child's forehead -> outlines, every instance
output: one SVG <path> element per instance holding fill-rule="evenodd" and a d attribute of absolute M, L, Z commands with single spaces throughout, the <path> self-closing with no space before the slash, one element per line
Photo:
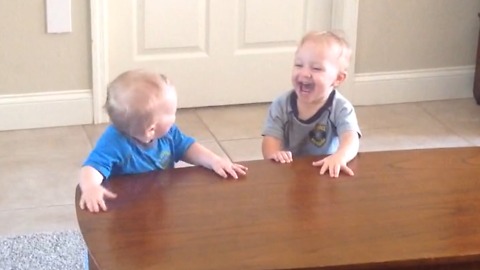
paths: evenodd
<path fill-rule="evenodd" d="M 340 51 L 339 46 L 335 46 L 335 44 L 320 43 L 314 42 L 305 42 L 298 48 L 295 54 L 296 58 L 297 57 L 304 55 L 315 55 L 313 56 L 324 58 L 324 57 L 337 56 Z"/>
<path fill-rule="evenodd" d="M 323 38 L 313 38 L 307 39 L 302 42 L 299 47 L 299 50 L 307 48 L 312 49 L 323 51 L 330 51 L 341 50 L 341 44 L 336 40 L 332 38 L 325 37 Z"/>

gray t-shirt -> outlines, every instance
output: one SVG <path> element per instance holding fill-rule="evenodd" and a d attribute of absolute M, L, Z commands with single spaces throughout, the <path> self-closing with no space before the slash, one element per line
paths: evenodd
<path fill-rule="evenodd" d="M 274 100 L 270 107 L 262 135 L 265 136 L 271 136 L 279 139 L 283 142 L 284 150 L 291 151 L 294 156 L 303 155 L 324 155 L 331 154 L 337 151 L 339 144 L 339 136 L 346 131 L 356 131 L 361 138 L 361 133 L 353 105 L 336 90 L 332 91 L 325 105 L 313 116 L 305 121 L 298 119 L 297 98 L 296 93 L 292 90 L 280 96 Z"/>

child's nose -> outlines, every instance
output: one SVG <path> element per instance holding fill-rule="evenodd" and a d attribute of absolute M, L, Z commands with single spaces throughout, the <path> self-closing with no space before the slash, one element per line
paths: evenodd
<path fill-rule="evenodd" d="M 311 78 L 312 76 L 311 71 L 307 68 L 302 68 L 300 72 L 300 75 L 305 78 Z"/>

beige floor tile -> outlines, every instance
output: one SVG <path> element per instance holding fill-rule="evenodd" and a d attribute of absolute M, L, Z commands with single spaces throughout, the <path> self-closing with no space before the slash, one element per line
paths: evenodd
<path fill-rule="evenodd" d="M 460 123 L 467 122 L 480 122 L 480 106 L 476 104 L 475 100 L 472 98 L 468 99 L 461 99 L 440 101 L 424 102 L 419 103 L 421 107 L 435 118 L 439 120 L 445 124 L 450 126 L 457 127 Z"/>
<path fill-rule="evenodd" d="M 480 145 L 480 106 L 476 104 L 475 100 L 472 98 L 467 99 L 462 99 L 441 101 L 423 102 L 419 104 L 430 114 L 445 126 L 471 143 L 475 145 Z"/>
<path fill-rule="evenodd" d="M 201 144 L 213 152 L 221 157 L 225 158 L 229 158 L 225 152 L 223 150 L 219 144 L 215 141 L 199 141 L 200 145 Z M 175 164 L 175 168 L 187 167 L 192 166 L 192 165 L 183 161 L 180 161 Z"/>
<path fill-rule="evenodd" d="M 360 127 L 363 131 L 365 129 L 386 128 L 406 127 L 414 125 L 422 126 L 422 125 L 437 121 L 431 116 L 417 103 L 406 103 L 404 104 L 381 105 L 377 106 L 359 106 L 355 108 Z"/>
<path fill-rule="evenodd" d="M 176 123 L 182 132 L 189 136 L 193 137 L 199 141 L 203 141 L 214 140 L 213 136 L 206 126 L 197 114 L 195 109 L 180 109 L 177 113 Z"/>
<path fill-rule="evenodd" d="M 175 163 L 174 167 L 176 168 L 180 168 L 194 166 L 191 164 L 187 163 L 183 161 L 178 161 L 180 162 Z"/>
<path fill-rule="evenodd" d="M 269 104 L 255 104 L 253 105 L 232 106 L 218 107 L 214 107 L 197 109 L 197 113 L 213 134 L 217 140 L 227 140 L 253 138 L 257 138 L 261 137 L 261 134 Z"/>
<path fill-rule="evenodd" d="M 377 151 L 411 149 L 418 149 L 444 147 L 454 147 L 471 146 L 472 144 L 453 132 L 439 124 L 431 124 L 427 126 L 413 126 L 400 128 L 368 129 L 363 131 L 363 136 L 360 142 L 360 152 Z"/>
<path fill-rule="evenodd" d="M 0 206 L 0 210 L 7 210 L 73 203 L 74 188 L 77 182 L 78 171 L 90 148 L 86 135 L 80 126 L 71 127 L 25 130 L 18 131 L 0 132 L 0 148 L 4 154 L 0 155 Z"/>
<path fill-rule="evenodd" d="M 480 121 L 475 121 L 471 122 L 467 122 L 459 123 L 457 121 L 456 125 L 453 123 L 444 124 L 446 125 L 457 134 L 464 138 L 471 143 L 476 146 L 480 146 Z"/>
<path fill-rule="evenodd" d="M 101 135 L 104 131 L 108 124 L 94 124 L 90 125 L 84 125 L 83 127 L 87 135 L 92 148 L 96 143 L 96 142 Z"/>
<path fill-rule="evenodd" d="M 230 157 L 231 157 L 232 161 L 237 162 L 252 160 L 258 160 L 263 159 L 261 148 L 262 138 L 256 138 L 252 139 L 246 139 L 236 140 L 220 141 L 220 143 Z"/>
<path fill-rule="evenodd" d="M 69 205 L 65 205 L 45 207 L 14 210 L 6 210 L 0 211 L 0 236 L 9 236 L 42 232 L 49 232 L 69 230 L 78 229 L 78 224 L 76 218 L 75 208 L 73 204 Z"/>

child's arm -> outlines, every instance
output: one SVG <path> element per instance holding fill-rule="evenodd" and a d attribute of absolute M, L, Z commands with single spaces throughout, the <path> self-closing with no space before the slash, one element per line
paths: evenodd
<path fill-rule="evenodd" d="M 328 171 L 331 177 L 338 177 L 340 172 L 343 171 L 349 175 L 354 175 L 353 171 L 346 164 L 353 159 L 357 155 L 359 148 L 359 134 L 355 131 L 345 131 L 340 137 L 340 142 L 338 150 L 333 154 L 321 160 L 313 162 L 313 166 L 321 166 L 320 174 L 324 175 L 323 174 Z"/>
<path fill-rule="evenodd" d="M 264 159 L 269 159 L 274 160 L 277 162 L 285 163 L 289 163 L 293 161 L 292 154 L 290 151 L 284 151 L 282 150 L 283 146 L 283 144 L 281 140 L 272 136 L 269 136 L 265 135 L 264 137 L 263 135 L 262 146 L 262 152 Z"/>
<path fill-rule="evenodd" d="M 117 195 L 108 190 L 101 186 L 101 182 L 103 181 L 103 175 L 91 166 L 83 166 L 80 171 L 80 178 L 79 185 L 82 193 L 80 199 L 79 205 L 81 209 L 85 209 L 85 207 L 91 212 L 99 212 L 101 208 L 101 210 L 106 211 L 107 209 L 104 198 L 115 198 Z"/>
<path fill-rule="evenodd" d="M 350 162 L 358 153 L 359 149 L 359 136 L 357 132 L 355 131 L 347 131 L 340 136 L 340 144 L 338 149 L 336 153 L 334 153 L 344 158 L 345 162 L 346 163 Z"/>
<path fill-rule="evenodd" d="M 224 178 L 227 178 L 230 174 L 233 178 L 238 179 L 238 174 L 245 175 L 248 168 L 242 165 L 233 163 L 226 159 L 221 158 L 211 151 L 202 145 L 196 142 L 194 142 L 188 149 L 185 153 L 182 159 L 186 162 L 197 165 L 199 165 L 212 170 Z"/>

